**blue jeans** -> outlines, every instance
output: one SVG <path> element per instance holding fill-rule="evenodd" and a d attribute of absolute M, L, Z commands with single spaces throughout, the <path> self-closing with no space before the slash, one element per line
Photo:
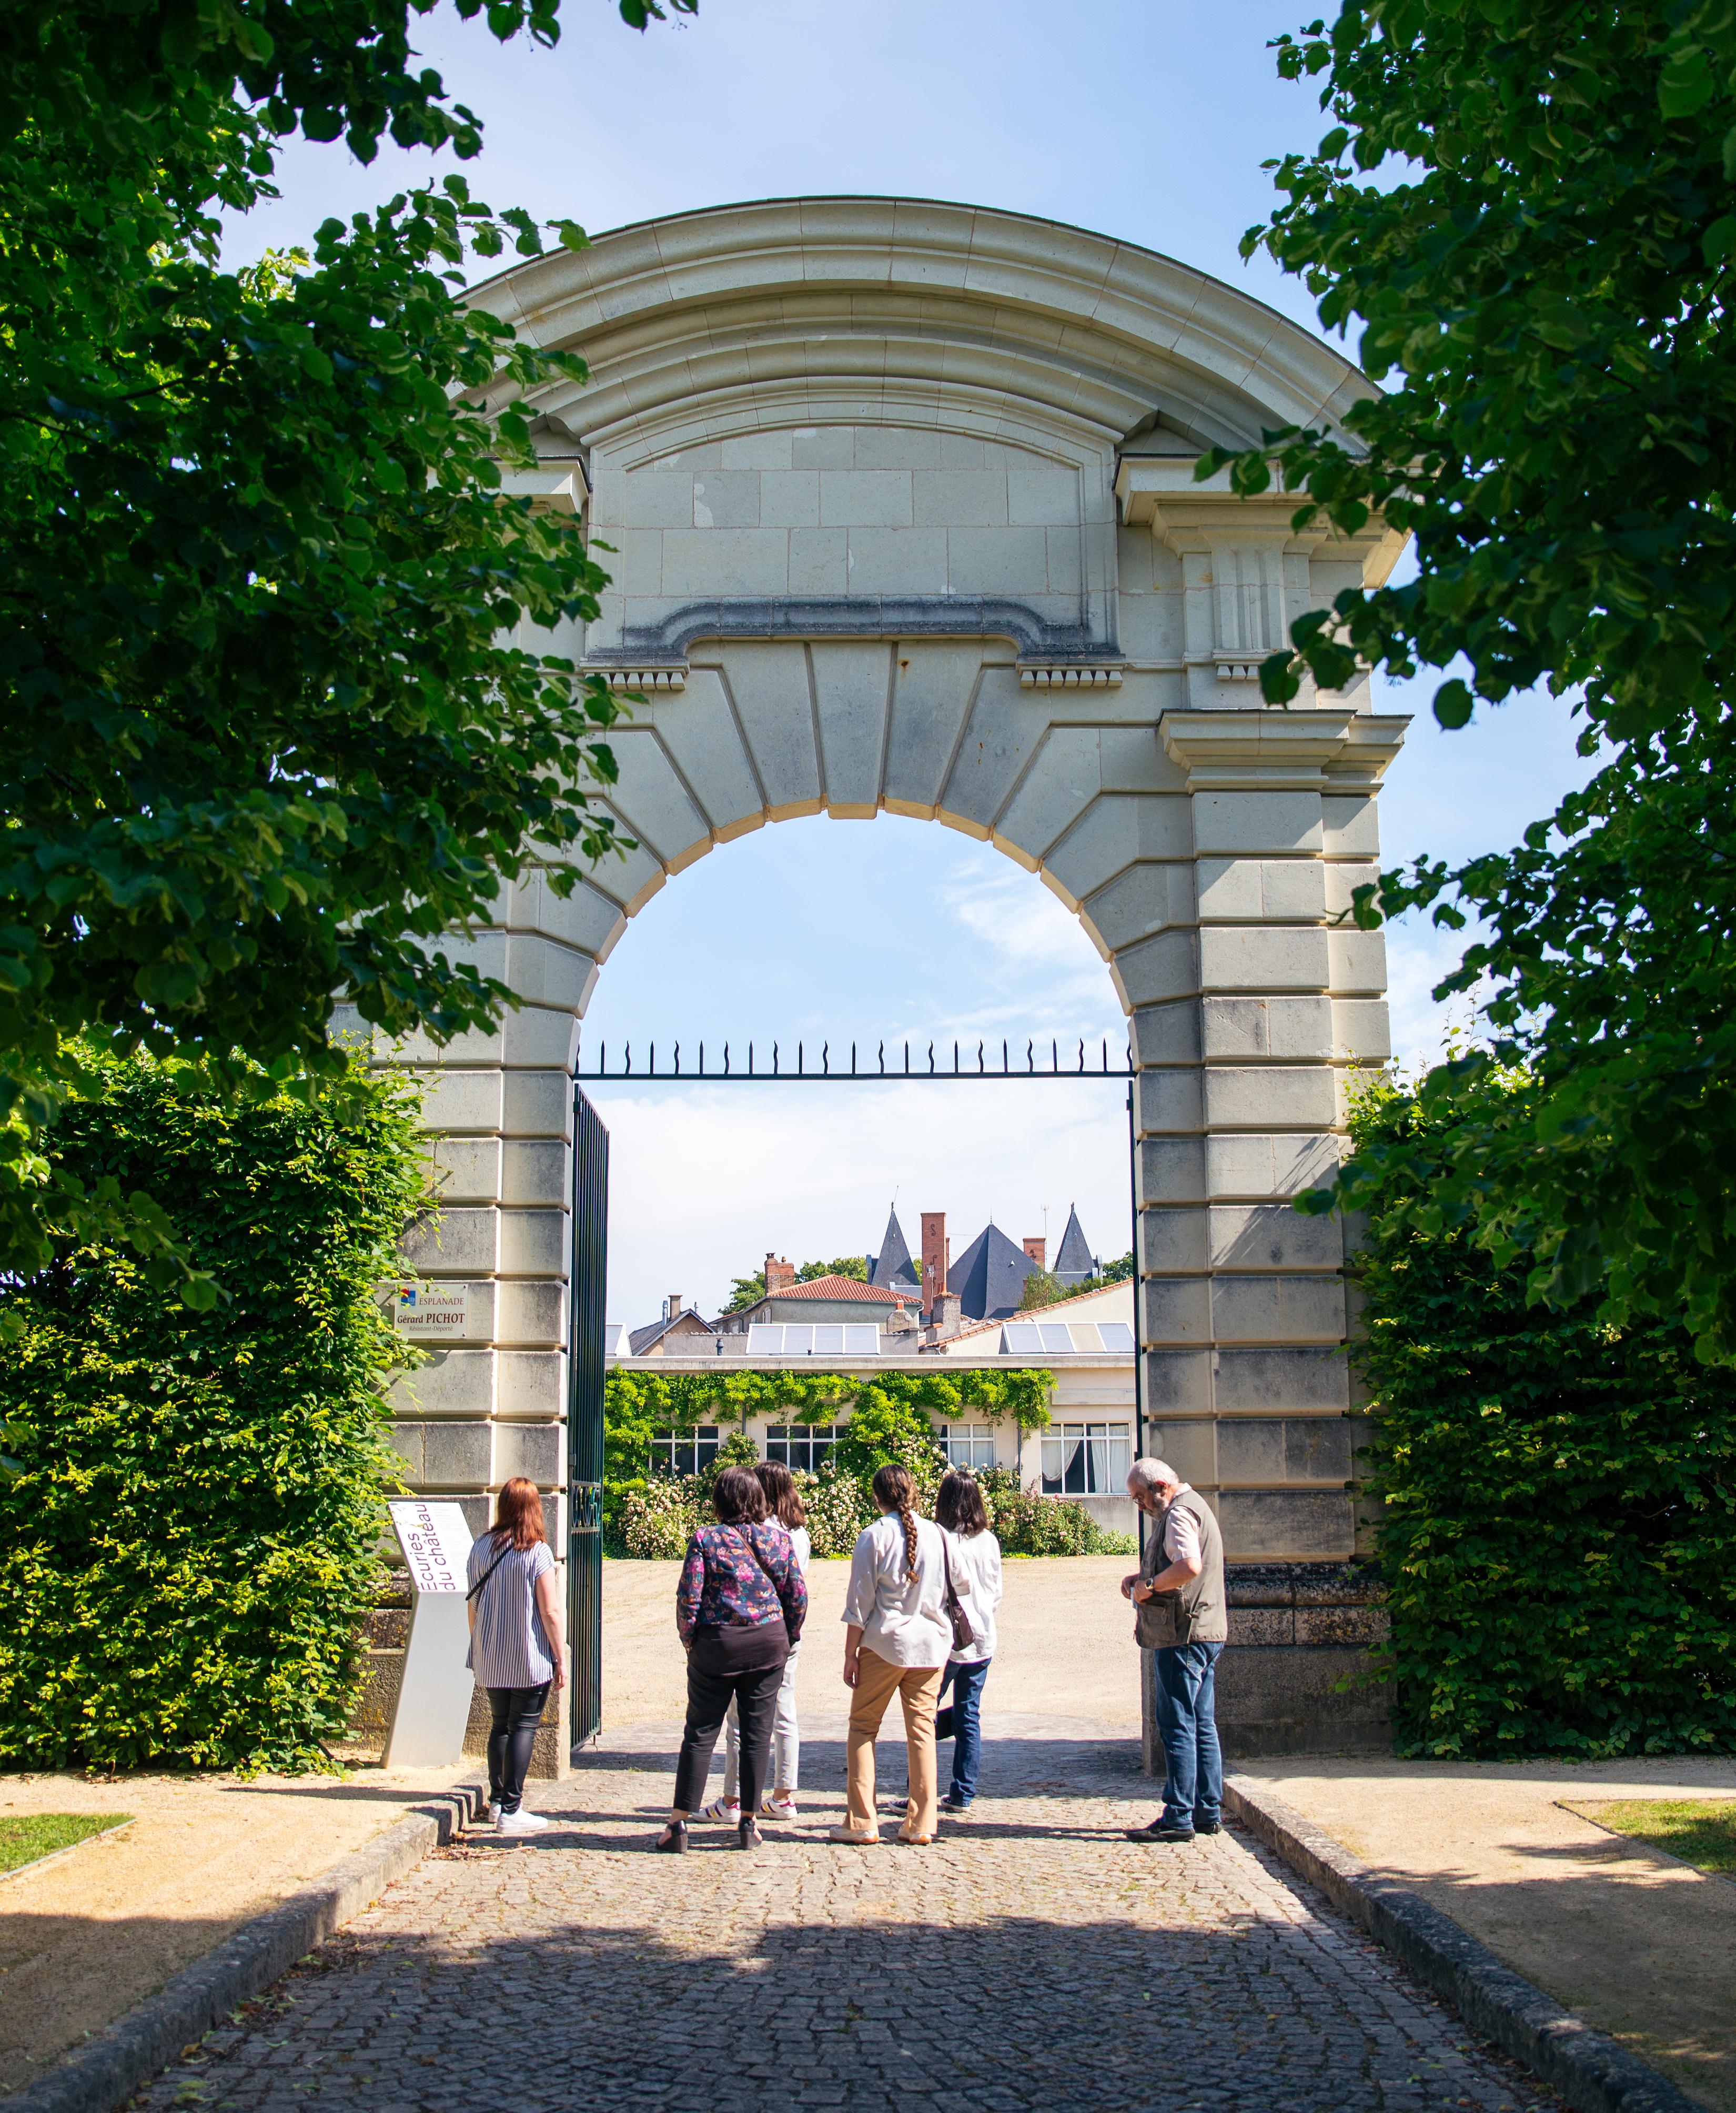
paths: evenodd
<path fill-rule="evenodd" d="M 1223 1786 L 1222 1756 L 1214 1718 L 1214 1672 L 1222 1643 L 1193 1642 L 1185 1645 L 1157 1649 L 1153 1654 L 1159 1730 L 1167 1761 L 1164 1825 L 1191 1828 L 1220 1819 Z"/>
<path fill-rule="evenodd" d="M 967 1805 L 975 1795 L 980 1758 L 980 1695 L 991 1660 L 986 1659 L 973 1663 L 948 1663 L 941 1684 L 941 1696 L 951 1686 L 954 1694 L 952 1705 L 936 1712 L 936 1741 L 953 1740 L 955 1747 L 949 1797 Z"/>

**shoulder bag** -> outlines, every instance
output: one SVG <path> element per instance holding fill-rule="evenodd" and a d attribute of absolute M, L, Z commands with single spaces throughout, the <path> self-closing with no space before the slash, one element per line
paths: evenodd
<path fill-rule="evenodd" d="M 950 1546 L 944 1529 L 937 1527 L 942 1536 L 942 1548 L 945 1578 L 945 1590 L 943 1602 L 950 1618 L 955 1651 L 962 1651 L 975 1648 L 980 1641 L 972 1625 L 954 1580 L 950 1561 Z"/>

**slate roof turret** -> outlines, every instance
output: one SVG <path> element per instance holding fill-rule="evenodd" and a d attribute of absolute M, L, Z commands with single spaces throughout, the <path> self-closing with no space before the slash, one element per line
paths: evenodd
<path fill-rule="evenodd" d="M 919 1291 L 919 1277 L 894 1209 L 890 1211 L 887 1225 L 879 1252 L 871 1266 L 868 1282 L 873 1286 Z"/>
<path fill-rule="evenodd" d="M 948 1289 L 959 1298 L 961 1313 L 973 1321 L 1004 1317 L 1018 1311 L 1024 1283 L 1035 1267 L 1030 1257 L 991 1221 L 960 1257 L 949 1266 Z"/>
<path fill-rule="evenodd" d="M 1053 1274 L 1064 1285 L 1076 1285 L 1096 1274 L 1098 1265 L 1082 1231 L 1075 1207 L 1069 1205 L 1069 1218 L 1055 1260 Z"/>

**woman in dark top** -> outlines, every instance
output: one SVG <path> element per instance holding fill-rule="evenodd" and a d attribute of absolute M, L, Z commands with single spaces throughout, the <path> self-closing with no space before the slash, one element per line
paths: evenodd
<path fill-rule="evenodd" d="M 652 1846 L 665 1854 L 686 1849 L 688 1814 L 702 1803 L 713 1752 L 731 1699 L 736 1701 L 740 1727 L 740 1817 L 736 1845 L 745 1851 L 760 1841 L 756 1822 L 769 1759 L 778 1690 L 791 1646 L 800 1636 L 807 1608 L 806 1586 L 788 1534 L 780 1524 L 768 1521 L 765 1491 L 751 1468 L 734 1466 L 719 1475 L 713 1498 L 719 1524 L 697 1528 L 690 1543 L 676 1595 L 677 1628 L 689 1654 L 687 1711 L 670 1821 Z"/>

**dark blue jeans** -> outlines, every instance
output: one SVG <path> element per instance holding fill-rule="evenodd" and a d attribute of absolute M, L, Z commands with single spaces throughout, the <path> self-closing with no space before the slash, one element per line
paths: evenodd
<path fill-rule="evenodd" d="M 1190 1828 L 1220 1819 L 1223 1786 L 1222 1756 L 1214 1718 L 1214 1672 L 1222 1643 L 1196 1642 L 1153 1652 L 1159 1731 L 1167 1760 L 1164 1824 Z"/>
<path fill-rule="evenodd" d="M 967 1805 L 975 1796 L 980 1759 L 980 1694 L 992 1660 L 986 1659 L 973 1663 L 948 1663 L 939 1694 L 943 1697 L 950 1686 L 954 1692 L 952 1705 L 936 1711 L 936 1741 L 953 1740 L 955 1747 L 949 1797 Z"/>

